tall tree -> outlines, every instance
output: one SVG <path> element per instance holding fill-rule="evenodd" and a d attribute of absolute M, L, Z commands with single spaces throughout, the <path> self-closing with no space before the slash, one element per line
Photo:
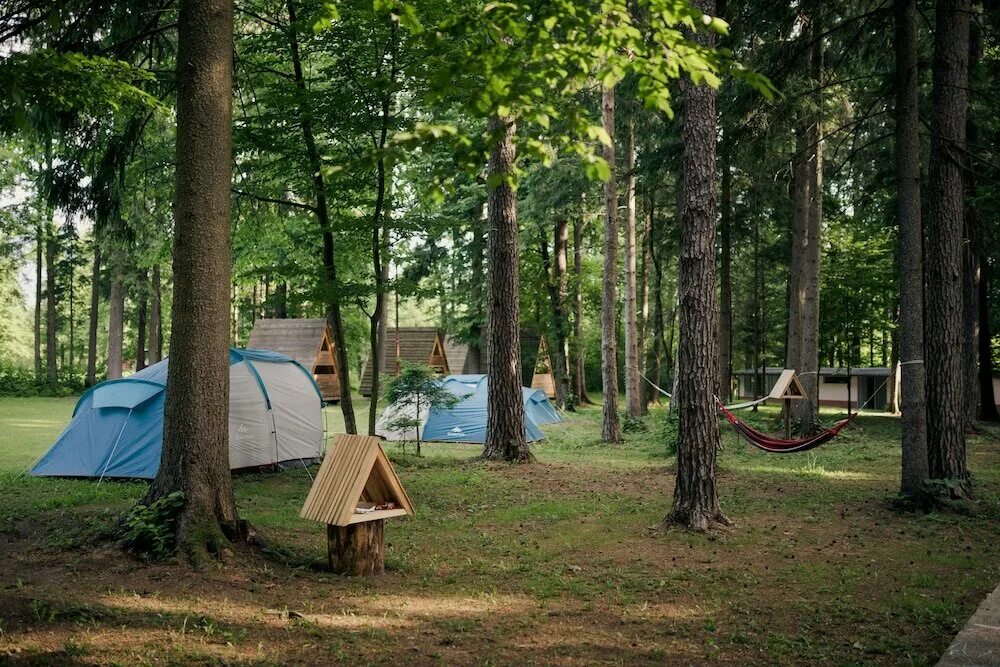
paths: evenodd
<path fill-rule="evenodd" d="M 184 503 L 176 524 L 176 544 L 195 563 L 210 553 L 218 553 L 229 540 L 241 535 L 229 467 L 228 424 L 229 390 L 229 335 L 227 318 L 221 315 L 229 311 L 231 144 L 233 37 L 233 0 L 180 0 L 178 17 L 176 191 L 175 197 L 173 266 L 175 306 L 171 320 L 171 354 L 164 411 L 164 430 L 161 466 L 145 498 L 148 502 L 182 490 Z"/>
<path fill-rule="evenodd" d="M 899 243 L 900 297 L 899 325 L 902 460 L 901 493 L 904 497 L 918 494 L 928 476 L 926 408 L 924 390 L 923 254 L 920 191 L 917 29 L 916 22 L 916 0 L 895 0 L 895 48 L 896 64 L 895 141 L 896 173 L 899 180 L 897 206 Z"/>
<path fill-rule="evenodd" d="M 553 245 L 554 262 L 549 254 L 547 241 L 543 238 L 541 244 L 542 258 L 547 277 L 546 283 L 550 304 L 552 337 L 549 346 L 550 363 L 555 385 L 555 404 L 560 409 L 566 409 L 569 390 L 567 333 L 565 305 L 568 293 L 568 267 L 567 263 L 569 223 L 565 213 L 559 213 L 554 220 Z"/>
<path fill-rule="evenodd" d="M 107 360 L 107 379 L 122 378 L 123 364 L 124 312 L 124 292 L 121 278 L 117 273 L 113 273 L 110 286 L 109 299 L 109 314 Z M 115 271 L 114 265 L 111 270 Z"/>
<path fill-rule="evenodd" d="M 58 383 L 57 350 L 57 274 L 56 265 L 57 241 L 54 226 L 49 221 L 46 236 L 46 366 L 46 378 L 48 383 L 54 386 Z M 51 211 L 48 217 L 51 219 Z"/>
<path fill-rule="evenodd" d="M 808 205 L 805 221 L 804 245 L 798 281 L 800 317 L 800 342 L 798 370 L 807 399 L 794 402 L 802 434 L 810 434 L 819 428 L 818 399 L 819 381 L 820 303 L 821 242 L 823 207 L 823 172 L 822 99 L 823 34 L 820 19 L 820 9 L 818 5 L 809 19 L 808 35 L 811 42 L 809 84 L 813 86 L 812 107 L 806 114 L 805 142 L 807 150 L 804 176 L 808 182 Z"/>
<path fill-rule="evenodd" d="M 136 371 L 140 370 L 146 367 L 147 363 L 146 348 L 147 341 L 148 299 L 148 275 L 146 269 L 140 273 L 137 294 L 136 329 L 135 352 L 135 367 Z"/>
<path fill-rule="evenodd" d="M 636 229 L 637 225 L 636 194 L 636 156 L 635 113 L 629 104 L 627 128 L 625 166 L 625 185 L 626 207 L 624 254 L 625 293 L 623 318 L 624 322 L 626 412 L 631 417 L 640 417 L 643 413 L 643 405 L 639 374 L 638 313 L 637 274 L 637 254 Z"/>
<path fill-rule="evenodd" d="M 87 365 L 85 379 L 85 384 L 89 387 L 96 383 L 98 332 L 100 292 L 101 248 L 97 238 L 97 233 L 95 229 L 93 244 L 93 261 L 92 259 L 90 306 L 88 317 L 88 332 Z"/>
<path fill-rule="evenodd" d="M 487 347 L 488 369 L 487 434 L 483 458 L 513 462 L 526 462 L 535 459 L 527 446 L 521 382 L 517 204 L 513 184 L 515 166 L 514 119 L 491 116 L 487 128 L 492 144 L 487 168 L 488 242 L 488 303 L 487 307 L 488 337 Z"/>
<path fill-rule="evenodd" d="M 593 404 L 586 390 L 586 376 L 584 328 L 584 306 L 582 281 L 583 277 L 583 240 L 586 222 L 584 209 L 582 206 L 579 214 L 574 218 L 573 231 L 574 316 L 573 371 L 573 389 L 577 404 Z"/>
<path fill-rule="evenodd" d="M 933 70 L 931 140 L 928 188 L 929 193 L 926 270 L 926 318 L 924 359 L 926 368 L 927 436 L 930 478 L 949 481 L 951 496 L 968 497 L 973 492 L 966 461 L 962 383 L 962 245 L 964 216 L 963 159 L 966 125 L 969 23 L 970 0 L 940 0 L 936 6 Z"/>
<path fill-rule="evenodd" d="M 720 508 L 716 485 L 716 459 L 720 438 L 715 392 L 718 385 L 718 345 L 716 331 L 715 243 L 716 237 L 716 90 L 704 83 L 697 85 L 682 79 L 683 111 L 682 191 L 679 195 L 680 249 L 680 335 L 678 347 L 679 409 L 677 473 L 673 507 L 666 520 L 701 532 L 729 522 Z M 697 0 L 696 6 L 710 16 L 715 10 L 715 0 Z M 700 33 L 694 38 L 706 47 L 715 44 L 712 33 Z"/>
<path fill-rule="evenodd" d="M 162 317 L 160 264 L 156 263 L 152 269 L 150 302 L 149 323 L 149 363 L 154 364 L 162 360 Z"/>
<path fill-rule="evenodd" d="M 727 402 L 732 393 L 732 341 L 733 319 L 732 286 L 732 157 L 732 139 L 724 136 L 721 151 L 722 164 L 720 204 L 720 261 L 719 265 L 720 287 L 719 324 L 719 354 L 720 384 L 719 395 Z"/>
<path fill-rule="evenodd" d="M 42 320 L 43 277 L 45 243 L 45 225 L 40 215 L 35 228 L 35 292 L 33 338 L 34 342 L 34 363 L 35 377 L 40 380 L 42 376 L 41 334 Z"/>
<path fill-rule="evenodd" d="M 287 0 L 286 5 L 289 18 L 289 44 L 293 70 L 293 80 L 298 92 L 298 121 L 302 135 L 313 184 L 314 204 L 312 208 L 320 228 L 323 242 L 322 259 L 327 286 L 331 293 L 327 300 L 327 315 L 334 341 L 340 391 L 340 403 L 347 433 L 358 433 L 351 395 L 350 374 L 346 337 L 340 300 L 334 231 L 330 218 L 326 179 L 313 127 L 312 111 L 310 107 L 300 52 L 298 33 L 299 28 L 295 0 Z"/>
<path fill-rule="evenodd" d="M 618 297 L 617 289 L 619 233 L 618 214 L 618 201 L 615 162 L 615 86 L 604 86 L 602 96 L 602 117 L 603 127 L 610 140 L 604 147 L 604 157 L 611 171 L 604 183 L 604 271 L 602 277 L 601 346 L 603 402 L 602 441 L 618 444 L 623 440 L 618 409 L 617 319 Z"/>

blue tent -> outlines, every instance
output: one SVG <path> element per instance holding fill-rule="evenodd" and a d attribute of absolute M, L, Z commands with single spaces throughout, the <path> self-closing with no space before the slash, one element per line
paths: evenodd
<path fill-rule="evenodd" d="M 158 469 L 162 447 L 163 413 L 169 360 L 165 359 L 128 377 L 106 381 L 88 389 L 78 401 L 70 423 L 50 449 L 32 469 L 31 474 L 39 476 L 154 478 Z M 322 398 L 312 374 L 288 356 L 268 351 L 231 349 L 229 354 L 230 372 L 230 463 L 232 468 L 252 467 L 322 457 L 323 448 Z"/>
<path fill-rule="evenodd" d="M 565 420 L 554 407 L 542 389 L 523 388 L 525 411 L 528 415 L 530 413 L 537 424 L 544 424 L 559 423 Z"/>
<path fill-rule="evenodd" d="M 477 381 L 474 386 L 453 376 L 442 379 L 442 385 L 461 400 L 450 409 L 420 407 L 420 432 L 422 440 L 470 443 L 485 443 L 487 424 L 487 382 Z M 416 418 L 416 406 L 392 404 L 386 408 L 376 426 L 376 433 L 389 440 L 416 440 L 416 434 L 412 428 L 402 429 L 393 428 L 392 423 L 401 417 Z M 532 414 L 526 409 L 525 420 L 525 433 L 528 441 L 535 441 L 545 438 Z"/>

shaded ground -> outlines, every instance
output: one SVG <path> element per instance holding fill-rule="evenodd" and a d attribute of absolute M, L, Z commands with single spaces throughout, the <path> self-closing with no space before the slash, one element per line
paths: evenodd
<path fill-rule="evenodd" d="M 387 525 L 389 575 L 369 581 L 335 577 L 320 571 L 325 552 L 323 526 L 296 518 L 310 481 L 305 471 L 237 477 L 239 507 L 273 546 L 268 552 L 236 552 L 226 566 L 195 573 L 180 563 L 146 565 L 117 552 L 100 537 L 114 517 L 142 492 L 143 485 L 34 479 L 17 475 L 49 444 L 72 409 L 72 401 L 3 399 L 0 407 L 0 536 L 0 661 L 106 663 L 398 663 L 587 664 L 592 663 L 933 664 L 982 598 L 1000 579 L 1000 439 L 987 433 L 971 440 L 971 457 L 979 500 L 957 511 L 912 515 L 888 509 L 898 476 L 898 422 L 883 416 L 862 417 L 843 436 L 812 454 L 777 457 L 748 449 L 727 430 L 720 483 L 725 510 L 737 526 L 712 537 L 657 529 L 673 491 L 672 462 L 663 450 L 662 417 L 649 417 L 650 432 L 629 434 L 629 443 L 615 448 L 598 443 L 600 409 L 590 409 L 546 430 L 549 439 L 535 448 L 541 464 L 515 467 L 476 462 L 477 448 L 429 444 L 420 459 L 387 447 L 418 510 L 417 518 Z M 759 418 L 775 431 L 771 413 Z"/>

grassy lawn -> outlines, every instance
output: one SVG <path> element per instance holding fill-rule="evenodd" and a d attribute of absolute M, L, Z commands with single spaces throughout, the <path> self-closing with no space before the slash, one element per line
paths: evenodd
<path fill-rule="evenodd" d="M 595 406 L 572 415 L 566 423 L 543 428 L 548 438 L 535 446 L 539 464 L 515 467 L 479 462 L 479 447 L 429 444 L 420 459 L 394 445 L 386 446 L 417 509 L 417 517 L 388 523 L 388 574 L 374 580 L 353 580 L 324 574 L 325 532 L 322 526 L 296 518 L 311 481 L 304 470 L 236 477 L 240 509 L 271 546 L 265 550 L 236 550 L 223 565 L 196 572 L 177 562 L 146 565 L 122 554 L 103 537 L 118 514 L 143 492 L 144 484 L 37 479 L 20 474 L 50 445 L 72 412 L 73 400 L 0 398 L 0 661 L 145 663 L 540 663 L 933 664 L 983 596 L 1000 581 L 1000 436 L 987 432 L 969 439 L 978 501 L 953 511 L 918 514 L 896 513 L 888 504 L 898 485 L 898 420 L 884 415 L 862 416 L 839 438 L 810 454 L 768 455 L 745 446 L 724 423 L 720 483 L 723 506 L 735 527 L 709 536 L 658 528 L 673 491 L 672 459 L 664 452 L 661 414 L 647 418 L 648 432 L 628 434 L 627 444 L 613 447 L 599 443 L 600 408 Z M 779 432 L 774 412 L 763 410 L 754 423 Z M 328 409 L 330 430 L 339 430 L 339 408 Z"/>

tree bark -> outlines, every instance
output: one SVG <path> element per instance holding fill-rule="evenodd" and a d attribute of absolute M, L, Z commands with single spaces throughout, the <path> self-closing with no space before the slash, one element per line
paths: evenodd
<path fill-rule="evenodd" d="M 96 383 L 97 347 L 98 326 L 99 318 L 100 288 L 101 249 L 95 232 L 91 278 L 90 310 L 88 317 L 88 343 L 87 366 L 84 384 L 88 387 Z"/>
<path fill-rule="evenodd" d="M 390 42 L 387 50 L 390 70 L 388 86 L 383 89 L 380 105 L 380 124 L 377 142 L 376 175 L 376 198 L 371 220 L 371 252 L 373 276 L 375 287 L 375 306 L 369 318 L 369 331 L 370 361 L 372 370 L 371 397 L 368 418 L 368 434 L 374 436 L 378 412 L 378 398 L 380 390 L 380 374 L 384 349 L 384 329 L 382 325 L 387 308 L 386 297 L 387 268 L 384 263 L 384 257 L 388 244 L 388 238 L 385 211 L 391 171 L 387 172 L 384 151 L 388 136 L 397 74 L 397 63 L 396 59 L 398 22 L 395 18 L 390 17 Z M 379 75 L 384 59 L 379 62 Z"/>
<path fill-rule="evenodd" d="M 949 481 L 953 497 L 969 497 L 973 493 L 966 463 L 962 386 L 962 292 L 961 287 L 963 220 L 963 156 L 966 128 L 969 19 L 970 0 L 942 0 L 937 3 L 933 67 L 931 146 L 929 173 L 929 214 L 927 239 L 929 250 L 927 256 L 925 353 L 929 474 L 932 479 Z"/>
<path fill-rule="evenodd" d="M 111 280 L 109 299 L 109 318 L 107 364 L 107 379 L 121 378 L 123 369 L 124 292 L 120 278 L 116 274 Z"/>
<path fill-rule="evenodd" d="M 328 549 L 328 563 L 330 571 L 336 574 L 351 576 L 372 576 L 384 574 L 385 547 L 384 532 L 384 519 L 353 524 L 344 527 L 331 525 L 327 525 Z"/>
<path fill-rule="evenodd" d="M 295 4 L 293 0 L 286 0 L 290 23 L 289 36 L 294 81 L 299 94 L 298 118 L 306 150 L 306 154 L 312 177 L 315 201 L 314 211 L 323 237 L 322 260 L 327 288 L 331 293 L 327 300 L 327 318 L 334 341 L 340 392 L 340 404 L 345 423 L 345 431 L 350 434 L 357 434 L 357 427 L 351 394 L 349 362 L 346 351 L 346 341 L 340 304 L 339 285 L 337 274 L 335 240 L 328 208 L 325 178 L 312 124 L 312 116 L 306 100 L 307 92 L 299 50 Z"/>
<path fill-rule="evenodd" d="M 895 0 L 896 102 L 895 150 L 898 181 L 899 262 L 900 268 L 900 308 L 899 325 L 902 465 L 900 494 L 913 497 L 921 491 L 928 474 L 924 357 L 923 242 L 920 195 L 920 163 L 918 77 L 918 51 L 916 17 L 916 0 Z"/>
<path fill-rule="evenodd" d="M 566 409 L 568 405 L 569 384 L 567 358 L 568 352 L 567 344 L 565 303 L 568 290 L 567 253 L 568 239 L 568 222 L 565 216 L 560 216 L 555 219 L 553 249 L 554 261 L 549 257 L 547 241 L 543 238 L 541 244 L 543 266 L 546 273 L 546 285 L 549 296 L 552 330 L 551 342 L 549 346 L 550 361 L 555 387 L 555 402 L 558 409 Z"/>
<path fill-rule="evenodd" d="M 624 253 L 625 292 L 624 307 L 625 371 L 626 411 L 630 417 L 640 417 L 643 413 L 639 371 L 638 338 L 637 252 L 636 233 L 636 178 L 635 171 L 636 159 L 634 114 L 629 112 L 626 152 L 626 215 Z"/>
<path fill-rule="evenodd" d="M 648 342 L 650 329 L 649 325 L 650 315 L 650 287 L 652 268 L 652 221 L 654 210 L 652 195 L 647 197 L 648 217 L 640 245 L 642 249 L 642 260 L 640 266 L 639 277 L 638 349 L 639 372 L 648 377 L 649 369 L 648 361 L 649 347 Z M 639 377 L 639 390 L 642 413 L 647 414 L 650 401 L 649 389 L 653 389 Z"/>
<path fill-rule="evenodd" d="M 809 34 L 813 44 L 810 62 L 810 79 L 817 92 L 813 93 L 815 109 L 810 112 L 805 136 L 808 148 L 805 172 L 809 182 L 808 214 L 806 219 L 805 248 L 802 258 L 799 286 L 800 294 L 800 360 L 798 366 L 802 385 L 807 399 L 794 402 L 801 435 L 814 434 L 820 427 L 818 406 L 819 370 L 820 305 L 820 277 L 823 194 L 823 145 L 821 124 L 822 120 L 822 71 L 823 59 L 820 17 L 817 13 L 811 17 Z"/>
<path fill-rule="evenodd" d="M 57 241 L 54 227 L 49 222 L 46 237 L 45 249 L 46 261 L 46 378 L 49 385 L 54 386 L 58 383 L 57 350 L 57 306 L 56 261 Z"/>
<path fill-rule="evenodd" d="M 146 367 L 146 352 L 145 348 L 147 340 L 147 319 L 148 291 L 148 273 L 144 270 L 140 273 L 139 282 L 137 311 L 137 332 L 135 346 L 135 370 L 138 371 Z"/>
<path fill-rule="evenodd" d="M 174 307 L 171 322 L 171 353 L 164 410 L 163 448 L 160 468 L 146 496 L 145 503 L 178 491 L 184 492 L 184 504 L 176 525 L 177 546 L 196 565 L 209 553 L 219 554 L 228 541 L 243 535 L 236 508 L 229 465 L 228 420 L 229 398 L 229 335 L 227 318 L 231 270 L 230 249 L 231 123 L 233 43 L 233 0 L 181 0 L 178 15 L 176 189 L 174 208 L 174 246 L 173 251 Z"/>
<path fill-rule="evenodd" d="M 993 386 L 993 372 L 992 341 L 989 317 L 989 284 L 990 278 L 989 265 L 984 256 L 980 269 L 979 294 L 978 304 L 979 334 L 977 343 L 979 356 L 979 375 L 978 379 L 980 388 L 981 409 L 980 418 L 984 421 L 995 422 L 1000 421 L 1000 414 L 997 409 Z"/>
<path fill-rule="evenodd" d="M 700 532 L 729 523 L 719 505 L 716 483 L 716 459 L 720 438 L 715 392 L 718 382 L 718 357 L 716 323 L 715 246 L 716 232 L 716 91 L 707 85 L 693 85 L 682 79 L 683 106 L 682 159 L 683 186 L 678 213 L 680 225 L 680 337 L 678 349 L 679 409 L 677 472 L 673 508 L 665 520 Z M 715 0 L 699 0 L 693 4 L 708 14 L 714 14 Z M 714 37 L 707 33 L 698 33 L 694 39 L 708 47 L 714 46 Z"/>
<path fill-rule="evenodd" d="M 35 243 L 36 247 L 35 268 L 35 300 L 33 334 L 34 354 L 34 367 L 36 380 L 41 380 L 42 376 L 41 336 L 42 320 L 43 280 L 44 254 L 46 245 L 45 238 L 45 225 L 40 219 L 36 226 Z"/>
<path fill-rule="evenodd" d="M 584 312 L 582 279 L 583 273 L 583 239 L 585 223 L 585 210 L 581 209 L 580 215 L 574 219 L 573 232 L 573 267 L 575 288 L 574 293 L 574 391 L 577 404 L 593 405 L 593 401 L 588 396 L 586 386 L 586 368 L 584 331 L 583 326 Z"/>
<path fill-rule="evenodd" d="M 512 182 L 515 166 L 514 119 L 491 116 L 487 126 L 493 142 L 487 169 L 487 199 L 489 211 L 488 250 L 488 400 L 487 432 L 483 458 L 513 462 L 527 462 L 535 459 L 527 446 L 521 381 L 519 284 L 518 263 L 518 232 L 516 198 Z"/>
<path fill-rule="evenodd" d="M 617 291 L 619 228 L 617 206 L 616 171 L 614 142 L 615 134 L 615 87 L 604 87 L 602 98 L 602 117 L 604 129 L 612 141 L 604 147 L 604 157 L 610 169 L 610 175 L 604 184 L 604 272 L 602 277 L 601 346 L 603 402 L 602 441 L 612 443 L 619 443 L 623 440 L 618 411 L 618 390 L 617 347 L 616 314 L 618 305 Z"/>
<path fill-rule="evenodd" d="M 275 300 L 274 314 L 275 318 L 282 319 L 288 318 L 287 299 L 288 287 L 287 281 L 282 280 L 277 286 L 275 292 Z"/>
<path fill-rule="evenodd" d="M 157 263 L 152 270 L 149 325 L 149 359 L 150 365 L 159 362 L 162 358 L 162 327 L 161 294 L 161 282 L 160 267 Z"/>
<path fill-rule="evenodd" d="M 650 200 L 650 206 L 648 230 L 650 251 L 650 265 L 653 277 L 652 293 L 653 305 L 653 339 L 646 365 L 646 372 L 656 384 L 662 386 L 663 382 L 663 356 L 665 352 L 662 287 L 661 244 L 659 227 L 656 223 L 654 202 Z M 646 403 L 661 402 L 659 390 L 646 383 Z"/>
<path fill-rule="evenodd" d="M 979 346 L 981 266 L 983 262 L 982 245 L 982 227 L 976 204 L 977 186 L 973 161 L 969 150 L 963 151 L 965 164 L 964 183 L 966 198 L 964 205 L 965 242 L 963 246 L 963 336 L 964 342 L 962 350 L 963 378 L 963 399 L 966 429 L 974 429 L 980 410 Z M 969 50 L 969 67 L 973 66 L 981 57 L 979 34 L 974 22 L 970 21 Z M 968 108 L 966 122 L 966 146 L 977 146 L 979 142 L 978 126 L 972 116 L 972 109 Z M 984 393 L 984 402 L 989 395 Z"/>
<path fill-rule="evenodd" d="M 732 196 L 731 145 L 733 140 L 724 138 L 722 148 L 722 162 L 720 214 L 720 269 L 719 346 L 720 386 L 719 395 L 727 403 L 732 396 L 732 320 L 733 316 L 732 293 Z"/>

